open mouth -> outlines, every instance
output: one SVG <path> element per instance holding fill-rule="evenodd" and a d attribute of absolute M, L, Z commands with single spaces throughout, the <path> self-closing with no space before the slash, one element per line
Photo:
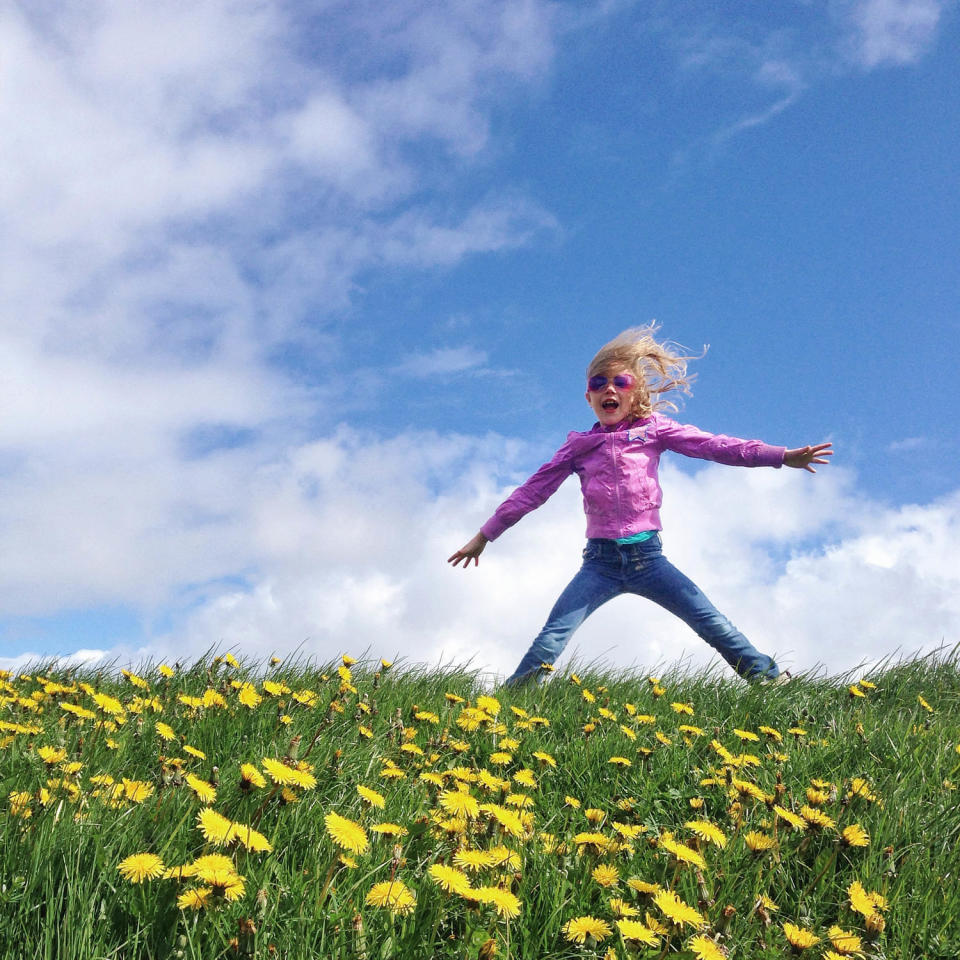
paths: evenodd
<path fill-rule="evenodd" d="M 619 403 L 616 399 L 607 399 L 602 402 L 602 409 L 607 410 L 615 410 L 619 408 Z"/>

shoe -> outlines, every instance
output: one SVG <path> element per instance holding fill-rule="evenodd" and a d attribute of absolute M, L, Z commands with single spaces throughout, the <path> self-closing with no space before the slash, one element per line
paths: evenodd
<path fill-rule="evenodd" d="M 780 672 L 776 678 L 772 678 L 766 677 L 755 682 L 759 686 L 781 686 L 790 682 L 792 678 L 792 675 L 788 669 Z"/>

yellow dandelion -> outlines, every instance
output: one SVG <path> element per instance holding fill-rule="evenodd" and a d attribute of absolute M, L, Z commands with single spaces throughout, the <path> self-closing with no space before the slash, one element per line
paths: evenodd
<path fill-rule="evenodd" d="M 209 807 L 205 807 L 197 814 L 197 823 L 205 839 L 218 845 L 225 845 L 233 839 L 233 825 L 231 821 Z"/>
<path fill-rule="evenodd" d="M 187 774 L 184 779 L 188 786 L 194 791 L 201 801 L 207 804 L 213 803 L 216 798 L 216 789 L 208 782 L 192 774 Z"/>
<path fill-rule="evenodd" d="M 607 763 L 623 767 L 630 767 L 632 764 L 629 759 L 621 756 L 614 756 L 609 759 Z"/>
<path fill-rule="evenodd" d="M 268 839 L 262 834 L 250 827 L 246 825 L 238 823 L 231 824 L 232 838 L 238 840 L 248 851 L 255 852 L 271 852 L 273 848 Z"/>
<path fill-rule="evenodd" d="M 262 702 L 263 698 L 251 683 L 246 682 L 241 685 L 238 695 L 239 702 L 244 706 L 252 710 L 259 706 Z"/>
<path fill-rule="evenodd" d="M 859 686 L 855 685 L 851 685 L 848 687 L 848 691 L 851 697 L 858 698 L 862 698 L 867 697 L 865 693 Z"/>
<path fill-rule="evenodd" d="M 616 885 L 620 879 L 619 873 L 616 867 L 610 864 L 598 864 L 592 872 L 592 877 L 601 887 L 610 887 Z"/>
<path fill-rule="evenodd" d="M 760 738 L 757 734 L 747 730 L 734 728 L 733 733 L 737 737 L 742 741 L 758 742 Z"/>
<path fill-rule="evenodd" d="M 836 821 L 820 810 L 810 806 L 803 806 L 800 811 L 801 817 L 812 827 L 818 829 L 833 829 L 836 825 Z"/>
<path fill-rule="evenodd" d="M 252 764 L 246 763 L 241 766 L 240 771 L 241 777 L 240 788 L 245 791 L 254 788 L 263 788 L 266 784 L 266 780 L 257 768 Z"/>
<path fill-rule="evenodd" d="M 618 919 L 615 924 L 624 940 L 644 944 L 648 946 L 655 947 L 659 945 L 659 938 L 649 927 L 638 921 L 630 919 Z"/>
<path fill-rule="evenodd" d="M 675 924 L 679 926 L 688 925 L 696 929 L 701 929 L 706 926 L 706 919 L 696 910 L 687 904 L 673 892 L 668 890 L 660 890 L 654 897 L 654 902 L 664 915 Z"/>
<path fill-rule="evenodd" d="M 415 894 L 402 882 L 398 880 L 376 883 L 369 891 L 365 900 L 365 904 L 381 908 L 388 909 L 391 913 L 404 915 L 412 912 L 416 904 Z"/>
<path fill-rule="evenodd" d="M 113 715 L 121 715 L 125 713 L 124 707 L 120 701 L 106 694 L 100 693 L 95 693 L 92 698 L 99 708 L 106 713 Z"/>
<path fill-rule="evenodd" d="M 526 769 L 522 769 L 513 774 L 513 781 L 523 786 L 533 788 L 537 788 L 537 782 L 533 771 Z"/>
<path fill-rule="evenodd" d="M 408 834 L 408 829 L 398 824 L 390 823 L 380 823 L 374 824 L 370 827 L 371 831 L 379 835 L 388 836 L 404 836 Z"/>
<path fill-rule="evenodd" d="M 165 867 L 160 857 L 151 853 L 139 853 L 126 858 L 119 863 L 117 869 L 124 878 L 132 883 L 139 883 L 159 877 L 164 873 Z"/>
<path fill-rule="evenodd" d="M 158 735 L 165 741 L 172 741 L 177 739 L 177 736 L 173 729 L 167 724 L 162 722 L 156 722 L 155 729 Z"/>
<path fill-rule="evenodd" d="M 357 854 L 365 853 L 369 843 L 367 835 L 362 826 L 331 811 L 325 816 L 324 821 L 328 832 L 334 842 L 342 848 Z"/>
<path fill-rule="evenodd" d="M 807 829 L 807 821 L 779 805 L 774 805 L 773 809 L 777 816 L 786 821 L 793 828 L 801 831 Z"/>
<path fill-rule="evenodd" d="M 382 794 L 365 786 L 358 784 L 356 788 L 358 795 L 371 806 L 380 809 L 385 808 L 385 799 Z"/>
<path fill-rule="evenodd" d="M 844 930 L 835 924 L 828 929 L 828 936 L 834 949 L 839 953 L 844 955 L 861 953 L 862 948 L 862 942 L 861 937 L 852 932 Z"/>
<path fill-rule="evenodd" d="M 580 916 L 569 921 L 564 925 L 563 932 L 568 941 L 584 945 L 588 939 L 598 943 L 608 938 L 612 933 L 611 927 L 604 921 L 591 916 Z"/>
<path fill-rule="evenodd" d="M 788 922 L 784 922 L 782 926 L 784 934 L 792 947 L 797 950 L 803 950 L 813 946 L 820 942 L 820 938 L 811 931 Z"/>
<path fill-rule="evenodd" d="M 440 794 L 438 801 L 441 807 L 449 814 L 458 817 L 476 818 L 480 812 L 480 805 L 478 800 L 470 794 L 456 790 L 449 790 Z"/>
<path fill-rule="evenodd" d="M 474 872 L 489 868 L 495 865 L 496 859 L 488 850 L 478 850 L 464 849 L 458 851 L 454 854 L 453 861 L 459 868 Z"/>
<path fill-rule="evenodd" d="M 611 898 L 609 902 L 611 910 L 617 917 L 628 918 L 639 915 L 639 911 L 626 901 L 620 898 Z"/>
<path fill-rule="evenodd" d="M 671 702 L 671 707 L 676 713 L 681 714 L 694 715 L 694 709 L 692 704 L 681 702 Z"/>
<path fill-rule="evenodd" d="M 500 917 L 511 918 L 519 915 L 521 908 L 521 901 L 513 893 L 498 887 L 480 887 L 472 890 L 469 895 L 471 899 L 493 906 Z"/>
<path fill-rule="evenodd" d="M 572 796 L 567 795 L 564 799 L 564 803 L 565 805 L 575 809 L 579 809 L 581 805 L 580 801 Z"/>
<path fill-rule="evenodd" d="M 867 847 L 870 843 L 870 837 L 867 831 L 863 827 L 858 824 L 851 824 L 843 829 L 841 833 L 842 840 L 849 846 L 854 847 Z"/>
<path fill-rule="evenodd" d="M 660 845 L 670 853 L 674 858 L 683 863 L 688 863 L 697 867 L 702 870 L 706 869 L 706 861 L 699 853 L 688 846 L 677 841 L 666 835 L 660 836 Z"/>
<path fill-rule="evenodd" d="M 690 940 L 687 945 L 692 952 L 697 960 L 726 960 L 726 955 L 715 941 L 704 935 L 697 935 Z"/>
<path fill-rule="evenodd" d="M 755 831 L 750 831 L 744 835 L 744 840 L 750 850 L 756 853 L 766 852 L 776 846 L 776 841 L 770 836 L 761 832 Z"/>
<path fill-rule="evenodd" d="M 700 838 L 721 848 L 725 847 L 727 843 L 727 837 L 720 828 L 710 822 L 697 820 L 698 821 L 687 821 L 684 826 L 691 830 Z"/>
<path fill-rule="evenodd" d="M 61 748 L 55 748 L 47 746 L 41 746 L 36 751 L 46 765 L 55 765 L 66 759 L 67 753 L 65 749 Z"/>
<path fill-rule="evenodd" d="M 184 752 L 201 760 L 206 760 L 206 754 L 202 751 L 190 745 L 184 744 L 183 747 Z"/>
<path fill-rule="evenodd" d="M 494 804 L 484 804 L 481 809 L 490 814 L 505 831 L 512 836 L 519 837 L 523 836 L 525 831 L 523 821 L 519 815 L 513 811 L 507 809 Z"/>
<path fill-rule="evenodd" d="M 284 786 L 294 785 L 296 781 L 296 775 L 294 769 L 281 761 L 273 758 L 265 758 L 261 761 L 261 765 L 273 782 L 279 785 Z"/>
<path fill-rule="evenodd" d="M 193 910 L 198 910 L 206 908 L 209 904 L 210 899 L 213 894 L 213 890 L 208 887 L 200 887 L 192 889 L 186 891 L 178 897 L 177 902 L 178 907 L 182 910 L 192 909 Z"/>
<path fill-rule="evenodd" d="M 472 889 L 469 878 L 463 871 L 444 864 L 433 864 L 428 868 L 428 872 L 434 882 L 446 892 L 462 895 L 468 894 Z"/>

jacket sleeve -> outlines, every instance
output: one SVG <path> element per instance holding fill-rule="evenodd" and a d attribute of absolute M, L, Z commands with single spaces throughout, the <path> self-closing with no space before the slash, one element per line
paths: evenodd
<path fill-rule="evenodd" d="M 528 513 L 542 505 L 560 486 L 573 471 L 573 454 L 572 445 L 569 438 L 551 460 L 543 465 L 526 481 L 511 494 L 496 510 L 492 517 L 480 528 L 487 540 L 494 540 Z"/>
<path fill-rule="evenodd" d="M 759 440 L 746 440 L 720 434 L 714 435 L 688 424 L 681 424 L 661 415 L 657 417 L 657 432 L 664 448 L 690 457 L 708 460 L 728 465 L 753 467 L 768 466 L 778 468 L 782 466 L 786 447 L 771 445 Z"/>

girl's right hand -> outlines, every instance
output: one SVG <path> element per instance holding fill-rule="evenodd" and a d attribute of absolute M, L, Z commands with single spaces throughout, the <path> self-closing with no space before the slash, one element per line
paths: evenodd
<path fill-rule="evenodd" d="M 455 566 L 459 565 L 461 561 L 465 561 L 464 565 L 464 569 L 468 568 L 472 558 L 476 567 L 479 561 L 479 557 L 486 545 L 488 541 L 483 532 L 478 532 L 467 544 L 448 558 L 448 562 Z"/>

